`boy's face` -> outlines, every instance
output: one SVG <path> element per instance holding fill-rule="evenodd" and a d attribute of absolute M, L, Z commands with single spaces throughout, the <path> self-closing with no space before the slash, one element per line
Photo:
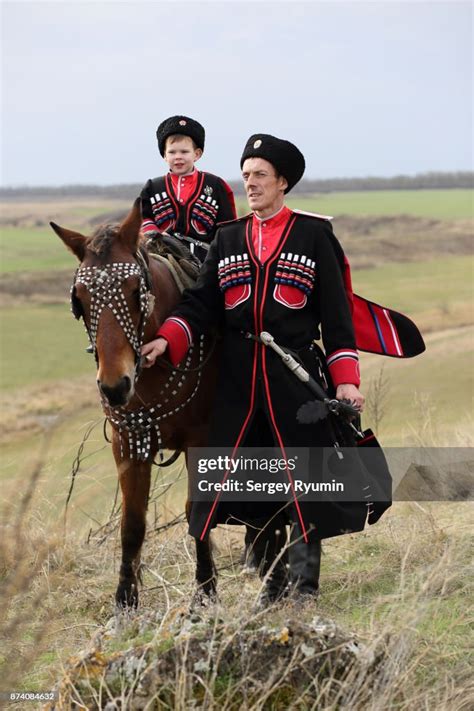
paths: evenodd
<path fill-rule="evenodd" d="M 191 138 L 186 136 L 176 138 L 168 138 L 166 142 L 164 159 L 168 164 L 170 169 L 174 174 L 183 175 L 192 171 L 195 163 L 202 155 L 202 149 L 195 149 Z"/>

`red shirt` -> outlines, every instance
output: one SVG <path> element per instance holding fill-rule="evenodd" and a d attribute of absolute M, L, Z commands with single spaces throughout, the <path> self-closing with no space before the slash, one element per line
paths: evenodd
<path fill-rule="evenodd" d="M 196 188 L 198 176 L 198 172 L 195 168 L 193 172 L 187 175 L 180 176 L 176 174 L 170 173 L 171 178 L 174 191 L 180 204 L 185 204 L 189 199 L 195 190 Z"/>
<path fill-rule="evenodd" d="M 287 223 L 292 211 L 284 205 L 276 214 L 267 218 L 260 218 L 255 214 L 253 215 L 252 234 L 252 240 L 255 252 L 260 262 L 263 264 L 274 255 L 276 249 L 284 228 Z"/>

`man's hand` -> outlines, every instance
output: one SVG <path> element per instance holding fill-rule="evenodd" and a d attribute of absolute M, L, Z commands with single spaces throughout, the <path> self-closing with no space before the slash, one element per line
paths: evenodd
<path fill-rule="evenodd" d="M 166 350 L 168 346 L 168 341 L 160 337 L 142 346 L 141 350 L 141 354 L 143 359 L 142 365 L 147 368 L 152 367 L 155 363 L 156 358 L 162 355 Z"/>
<path fill-rule="evenodd" d="M 355 408 L 362 412 L 364 408 L 365 399 L 356 386 L 352 384 L 343 383 L 337 386 L 336 397 L 339 400 L 347 399 L 353 404 Z"/>

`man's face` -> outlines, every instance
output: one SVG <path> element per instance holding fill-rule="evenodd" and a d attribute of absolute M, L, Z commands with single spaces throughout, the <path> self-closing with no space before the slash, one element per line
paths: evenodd
<path fill-rule="evenodd" d="M 253 157 L 245 160 L 242 169 L 242 175 L 249 205 L 252 211 L 257 211 L 267 210 L 280 202 L 287 185 L 286 179 L 281 176 L 277 177 L 275 169 L 273 165 L 265 159 Z"/>
<path fill-rule="evenodd" d="M 195 149 L 192 139 L 186 136 L 176 138 L 169 137 L 166 142 L 164 159 L 168 164 L 170 169 L 174 174 L 183 175 L 193 170 L 195 161 L 201 157 L 202 153 L 202 149 Z"/>

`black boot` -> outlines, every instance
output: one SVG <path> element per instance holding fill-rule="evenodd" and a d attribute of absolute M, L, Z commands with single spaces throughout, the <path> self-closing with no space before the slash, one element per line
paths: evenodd
<path fill-rule="evenodd" d="M 257 573 L 257 562 L 254 554 L 253 547 L 254 534 L 253 533 L 253 528 L 246 526 L 246 532 L 244 541 L 245 545 L 240 561 L 243 567 L 242 573 Z"/>
<path fill-rule="evenodd" d="M 291 529 L 289 553 L 290 575 L 290 589 L 297 597 L 304 596 L 317 597 L 319 586 L 321 551 L 321 540 L 317 538 L 313 530 L 307 531 L 308 541 L 307 543 L 297 527 L 293 525 Z"/>
<path fill-rule="evenodd" d="M 286 522 L 282 515 L 278 515 L 269 520 L 252 521 L 252 526 L 247 527 L 246 541 L 249 545 L 249 553 L 253 555 L 260 577 L 265 580 L 265 585 L 258 602 L 258 607 L 263 608 L 278 600 L 286 594 L 288 582 L 288 554 L 285 547 L 287 543 Z"/>

